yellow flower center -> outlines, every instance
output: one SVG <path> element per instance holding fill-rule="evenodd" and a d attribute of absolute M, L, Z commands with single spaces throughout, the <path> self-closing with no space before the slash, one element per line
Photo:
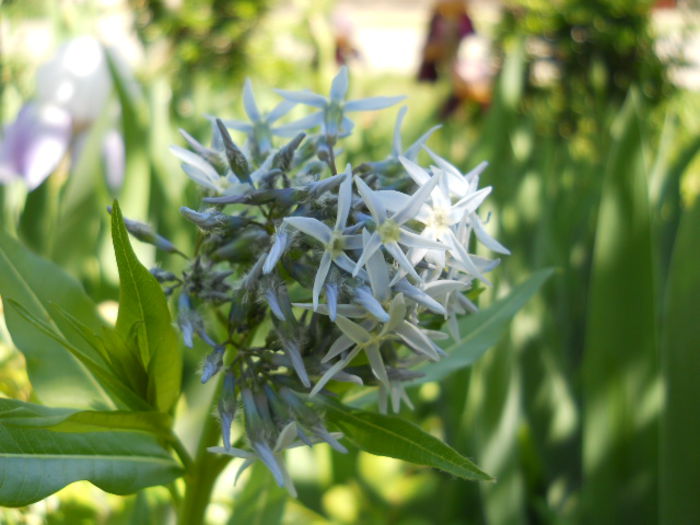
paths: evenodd
<path fill-rule="evenodd" d="M 382 224 L 378 227 L 377 231 L 383 243 L 396 242 L 400 239 L 400 225 L 394 221 L 389 219 Z"/>

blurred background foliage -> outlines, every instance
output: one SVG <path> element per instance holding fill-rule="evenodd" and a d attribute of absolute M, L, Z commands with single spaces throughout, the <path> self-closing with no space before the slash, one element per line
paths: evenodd
<path fill-rule="evenodd" d="M 408 94 L 409 111 L 401 134 L 407 145 L 440 120 L 443 125 L 428 145 L 466 171 L 484 159 L 491 163 L 482 180 L 493 187 L 489 227 L 510 250 L 480 301 L 484 307 L 542 267 L 556 267 L 556 275 L 514 320 L 507 335 L 472 368 L 410 392 L 417 410 L 403 414 L 468 455 L 497 478 L 497 483 L 477 484 L 354 451 L 342 456 L 323 448 L 293 453 L 290 467 L 301 496 L 292 502 L 258 469 L 234 486 L 230 475 L 221 479 L 209 512 L 210 523 L 525 524 L 612 523 L 700 523 L 700 500 L 692 494 L 700 484 L 700 441 L 698 311 L 698 194 L 700 190 L 700 96 L 692 81 L 697 12 L 680 1 L 662 9 L 647 0 L 506 0 L 502 2 L 440 2 L 468 12 L 476 35 L 489 41 L 487 54 L 445 53 L 453 60 L 471 63 L 446 65 L 436 83 L 420 84 L 414 80 L 431 16 L 446 15 L 430 2 L 151 0 L 1 0 L 0 115 L 6 133 L 23 103 L 36 95 L 36 70 L 66 38 L 87 33 L 100 38 L 128 67 L 111 66 L 112 94 L 81 139 L 82 148 L 70 150 L 43 184 L 30 192 L 20 177 L 0 186 L 1 226 L 76 276 L 110 317 L 117 295 L 115 266 L 110 250 L 105 205 L 118 196 L 128 217 L 148 222 L 187 253 L 195 233 L 183 225 L 177 208 L 196 203 L 195 191 L 166 149 L 181 142 L 178 127 L 203 140 L 209 137 L 208 115 L 242 119 L 241 88 L 244 77 L 252 78 L 261 107 L 277 103 L 270 87 L 320 89 L 336 71 L 339 45 L 351 70 L 353 96 Z M 165 490 L 156 488 L 123 499 L 79 483 L 30 508 L 0 511 L 2 523 L 166 523 L 168 518 Z M 358 119 L 362 130 L 346 147 L 347 161 L 378 160 L 390 154 L 395 112 L 391 110 Z M 0 388 L 3 396 L 32 399 L 21 358 L 3 327 L 0 333 Z M 207 396 L 195 373 L 204 352 L 187 354 L 181 433 L 187 442 Z M 123 179 L 110 184 L 101 145 L 115 122 L 125 149 Z M 139 244 L 138 255 L 145 264 L 180 270 L 181 260 Z M 475 82 L 488 87 L 488 97 L 469 97 Z M 439 45 L 454 46 L 454 33 Z"/>

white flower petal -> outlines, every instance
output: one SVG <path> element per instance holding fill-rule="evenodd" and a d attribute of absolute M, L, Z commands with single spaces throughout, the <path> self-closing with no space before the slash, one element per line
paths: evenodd
<path fill-rule="evenodd" d="M 406 170 L 409 175 L 414 181 L 417 185 L 421 186 L 429 181 L 431 177 L 427 170 L 426 170 L 404 156 L 400 156 L 399 160 Z"/>
<path fill-rule="evenodd" d="M 477 214 L 473 213 L 470 217 L 474 230 L 474 232 L 481 243 L 492 251 L 508 255 L 510 251 L 487 233 L 483 226 L 481 221 Z"/>
<path fill-rule="evenodd" d="M 381 223 L 385 221 L 387 216 L 386 211 L 380 200 L 373 194 L 375 193 L 359 176 L 355 176 L 355 181 L 357 189 L 370 212 L 377 223 Z"/>
<path fill-rule="evenodd" d="M 385 249 L 389 252 L 399 265 L 401 268 L 418 281 L 422 281 L 420 277 L 415 270 L 413 266 L 406 256 L 397 243 L 392 242 L 384 244 Z"/>
<path fill-rule="evenodd" d="M 440 172 L 432 177 L 417 190 L 411 197 L 408 203 L 400 210 L 392 216 L 392 219 L 399 224 L 402 224 L 411 219 L 415 218 L 421 207 L 429 197 L 433 189 L 440 180 Z"/>
<path fill-rule="evenodd" d="M 441 250 L 446 250 L 448 247 L 441 243 L 425 236 L 413 233 L 401 228 L 399 242 L 404 245 L 410 248 L 420 249 Z"/>

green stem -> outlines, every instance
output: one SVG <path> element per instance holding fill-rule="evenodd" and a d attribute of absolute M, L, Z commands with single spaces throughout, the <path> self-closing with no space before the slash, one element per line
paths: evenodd
<path fill-rule="evenodd" d="M 178 516 L 178 525 L 197 525 L 204 524 L 206 510 L 210 501 L 212 491 L 216 480 L 230 459 L 228 456 L 219 456 L 208 452 L 207 448 L 218 443 L 220 435 L 220 429 L 219 422 L 211 415 L 213 410 L 208 410 L 195 457 L 185 477 L 185 494 Z M 213 396 L 211 407 L 216 406 L 221 388 L 217 388 Z"/>

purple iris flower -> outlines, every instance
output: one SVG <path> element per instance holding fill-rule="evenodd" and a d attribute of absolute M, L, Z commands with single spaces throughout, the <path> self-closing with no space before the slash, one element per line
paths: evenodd
<path fill-rule="evenodd" d="M 39 186 L 50 173 L 54 171 L 67 151 L 71 137 L 71 116 L 64 110 L 54 105 L 40 105 L 31 102 L 24 105 L 19 112 L 14 122 L 5 129 L 3 138 L 0 144 L 0 183 L 5 183 L 16 178 L 23 178 L 31 191 Z"/>

